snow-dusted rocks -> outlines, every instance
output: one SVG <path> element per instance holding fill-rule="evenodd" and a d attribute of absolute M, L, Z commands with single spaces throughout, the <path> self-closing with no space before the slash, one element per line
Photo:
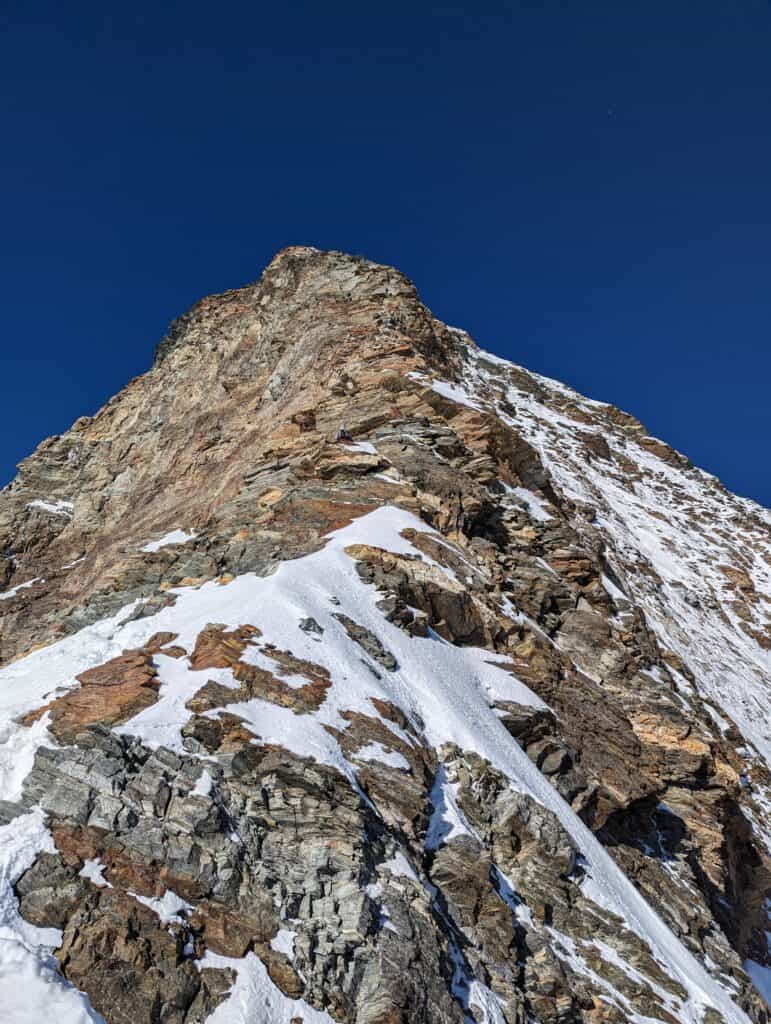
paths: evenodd
<path fill-rule="evenodd" d="M 0 759 L 0 994 L 14 975 L 29 979 L 31 1005 L 65 1024 L 102 1019 L 109 1024 L 292 1024 L 297 1021 L 348 1024 L 616 1024 L 761 1024 L 767 971 L 768 819 L 769 514 L 727 492 L 628 416 L 478 350 L 467 335 L 434 319 L 399 272 L 340 254 L 295 247 L 279 254 L 256 285 L 204 300 L 172 326 L 151 369 L 95 415 L 39 447 L 0 499 Z M 15 995 L 9 1024 L 29 1020 Z M 354 443 L 335 443 L 340 421 Z"/>

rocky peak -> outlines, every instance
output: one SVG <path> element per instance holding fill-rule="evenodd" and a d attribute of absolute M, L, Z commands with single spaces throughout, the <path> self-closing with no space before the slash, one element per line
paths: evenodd
<path fill-rule="evenodd" d="M 187 347 L 214 352 L 219 365 L 232 360 L 234 371 L 252 364 L 273 368 L 284 359 L 288 366 L 311 367 L 315 361 L 332 355 L 347 358 L 357 337 L 365 337 L 368 345 L 393 342 L 392 334 L 400 328 L 428 359 L 447 361 L 452 350 L 452 337 L 420 302 L 415 286 L 396 269 L 343 253 L 322 251 L 309 247 L 295 246 L 279 251 L 255 284 L 204 299 L 174 322 L 156 350 L 154 365 L 159 366 L 171 353 Z"/>
<path fill-rule="evenodd" d="M 0 509 L 0 541 L 5 552 L 4 583 L 11 589 L 17 580 L 35 578 L 41 559 L 69 564 L 79 559 L 88 547 L 91 553 L 67 578 L 68 592 L 77 580 L 90 590 L 121 564 L 129 545 L 182 519 L 193 528 L 199 528 L 240 493 L 245 475 L 270 454 L 291 446 L 302 424 L 304 449 L 312 459 L 331 443 L 342 420 L 359 429 L 393 419 L 394 403 L 384 409 L 382 400 L 408 372 L 429 372 L 437 365 L 446 373 L 460 366 L 463 353 L 456 334 L 434 319 L 419 300 L 414 286 L 399 272 L 364 259 L 295 246 L 278 253 L 256 284 L 202 300 L 175 323 L 159 346 L 152 370 L 133 381 L 92 418 L 80 418 L 66 434 L 46 440 L 19 468 L 19 475 L 4 492 Z M 87 539 L 99 534 L 98 547 Z"/>
<path fill-rule="evenodd" d="M 765 1024 L 771 867 L 769 692 L 771 633 L 771 514 L 729 492 L 627 414 L 493 356 L 433 317 L 403 274 L 361 258 L 296 246 L 279 252 L 255 284 L 202 300 L 172 325 L 150 368 L 92 417 L 40 445 L 0 497 L 0 828 L 0 923 L 11 937 L 0 952 L 0 1003 L 10 962 L 25 973 L 44 1015 L 61 1006 L 62 1021 L 330 1024 L 501 1024 L 644 1021 Z"/>

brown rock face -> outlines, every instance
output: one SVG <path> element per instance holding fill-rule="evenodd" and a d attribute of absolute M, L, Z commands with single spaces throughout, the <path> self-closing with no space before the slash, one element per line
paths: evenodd
<path fill-rule="evenodd" d="M 30 724 L 46 712 L 50 713 L 50 731 L 63 745 L 72 743 L 79 732 L 93 724 L 99 723 L 109 725 L 121 724 L 155 702 L 158 690 L 157 673 L 153 663 L 153 654 L 151 648 L 126 652 L 102 665 L 87 671 L 76 677 L 81 686 L 33 712 L 24 719 L 24 724 Z"/>
<path fill-rule="evenodd" d="M 590 1024 L 647 1020 L 676 1024 L 765 1024 L 769 1013 L 741 965 L 771 967 L 766 938 L 771 891 L 770 740 L 771 515 L 732 495 L 628 415 L 480 351 L 467 335 L 436 320 L 401 273 L 362 259 L 295 246 L 278 254 L 255 284 L 201 301 L 172 325 L 151 367 L 97 413 L 39 446 L 0 497 L 0 690 L 14 710 L 0 722 L 0 828 L 26 828 L 41 815 L 50 834 L 24 869 L 0 849 L 0 875 L 12 882 L 23 921 L 63 932 L 55 953 L 61 973 L 110 1024 L 202 1024 L 220 1003 L 251 998 L 255 1022 L 333 1021 L 345 1024 Z M 659 913 L 680 953 L 670 955 L 625 907 L 637 892 Z M 386 507 L 401 518 L 397 534 L 360 525 Z M 603 888 L 595 839 L 624 874 Z M 455 706 L 429 700 L 453 675 Z M 30 768 L 20 793 L 5 764 Z"/>
<path fill-rule="evenodd" d="M 255 627 L 247 625 L 229 632 L 222 626 L 210 625 L 198 635 L 190 661 L 191 668 L 198 671 L 213 668 L 232 668 L 238 661 L 248 643 L 254 638 L 260 636 L 260 631 Z"/>

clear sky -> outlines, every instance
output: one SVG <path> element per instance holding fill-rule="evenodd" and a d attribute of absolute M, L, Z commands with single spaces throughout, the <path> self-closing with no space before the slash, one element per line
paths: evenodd
<path fill-rule="evenodd" d="M 44 436 L 64 430 L 146 368 L 168 322 L 203 295 L 252 281 L 279 247 L 299 243 L 353 251 L 397 266 L 412 278 L 437 317 L 467 329 L 484 347 L 626 409 L 737 491 L 771 506 L 771 8 L 766 0 L 658 0 L 601 4 L 536 0 L 526 3 L 340 2 L 98 3 L 7 3 L 0 12 L 1 268 L 0 485 Z"/>

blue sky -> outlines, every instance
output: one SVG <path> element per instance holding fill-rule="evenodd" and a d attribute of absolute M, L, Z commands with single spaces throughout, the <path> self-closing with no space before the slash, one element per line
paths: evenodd
<path fill-rule="evenodd" d="M 482 346 L 626 409 L 735 490 L 770 505 L 771 372 L 771 7 L 763 0 L 591 4 L 570 2 L 329 4 L 184 3 L 113 5 L 43 3 L 5 6 L 0 15 L 0 161 L 2 349 L 0 485 L 44 436 L 64 430 L 146 368 L 168 322 L 201 296 L 254 280 L 277 249 L 295 243 L 347 250 L 396 265 L 412 278 L 438 317 L 469 330 Z"/>

